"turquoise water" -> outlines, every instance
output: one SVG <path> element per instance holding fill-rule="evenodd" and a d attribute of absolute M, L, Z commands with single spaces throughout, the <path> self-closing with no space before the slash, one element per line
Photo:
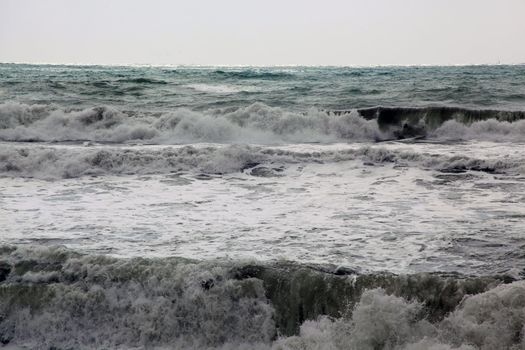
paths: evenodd
<path fill-rule="evenodd" d="M 0 64 L 0 101 L 17 101 L 25 103 L 52 103 L 67 107 L 83 108 L 98 105 L 109 105 L 125 109 L 155 112 L 184 107 L 195 110 L 222 108 L 239 108 L 255 102 L 261 102 L 269 106 L 301 111 L 311 108 L 334 110 L 379 106 L 415 106 L 444 105 L 474 108 L 525 109 L 525 66 L 409 67 L 348 68 L 294 67 L 262 68 L 195 67 L 123 67 L 23 65 Z"/>
<path fill-rule="evenodd" d="M 346 68 L 312 67 L 234 68 L 228 67 L 129 67 L 24 65 L 0 64 L 0 141 L 53 141 L 140 142 L 152 144 L 173 144 L 203 142 L 272 144 L 277 143 L 379 141 L 417 137 L 444 140 L 467 140 L 471 139 L 525 141 L 525 121 L 512 126 L 506 123 L 525 119 L 525 66 L 411 67 Z"/>

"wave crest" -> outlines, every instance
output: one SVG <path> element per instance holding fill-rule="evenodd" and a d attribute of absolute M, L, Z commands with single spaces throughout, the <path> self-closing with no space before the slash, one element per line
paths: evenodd
<path fill-rule="evenodd" d="M 350 317 L 338 319 L 321 318 L 316 321 L 306 321 L 301 327 L 299 336 L 282 339 L 281 346 L 285 349 L 378 349 L 401 350 L 435 350 L 516 349 L 523 345 L 525 318 L 525 283 L 521 281 L 508 285 L 503 285 L 481 294 L 466 297 L 457 309 L 440 321 L 432 323 L 425 315 L 425 307 L 421 302 L 408 300 L 404 298 L 386 294 L 383 288 L 365 291 Z"/>
<path fill-rule="evenodd" d="M 525 120 L 519 120 L 521 112 L 498 112 L 494 114 L 481 114 L 477 117 L 457 111 L 442 115 L 431 109 L 392 109 L 354 110 L 343 112 L 333 112 L 311 109 L 305 112 L 295 112 L 258 103 L 230 111 L 194 111 L 183 108 L 157 115 L 134 112 L 122 112 L 109 107 L 97 107 L 79 111 L 58 109 L 52 106 L 5 103 L 0 105 L 0 141 L 44 141 L 48 142 L 75 141 L 115 142 L 120 143 L 134 141 L 163 144 L 172 144 L 202 142 L 271 144 L 280 143 L 382 141 L 402 138 L 419 137 L 441 140 L 469 140 L 474 139 L 504 141 L 525 141 Z"/>
<path fill-rule="evenodd" d="M 500 122 L 494 119 L 475 122 L 469 125 L 466 125 L 454 120 L 450 120 L 446 122 L 431 133 L 432 137 L 436 139 L 449 141 L 466 140 L 474 140 L 503 141 L 508 140 L 525 141 L 525 120 L 520 120 L 512 123 L 505 121 Z"/>
<path fill-rule="evenodd" d="M 64 348 L 94 349 L 99 348 L 255 349 L 265 350 L 304 349 L 381 349 L 388 350 L 517 349 L 522 345 L 525 322 L 525 282 L 501 283 L 506 278 L 488 277 L 468 278 L 456 275 L 422 274 L 400 276 L 389 274 L 359 275 L 352 271 L 333 270 L 330 266 L 307 266 L 284 262 L 264 265 L 257 265 L 228 261 L 201 262 L 177 258 L 123 259 L 77 253 L 61 247 L 26 247 L 0 246 L 0 339 L 3 344 L 28 346 L 35 349 Z"/>

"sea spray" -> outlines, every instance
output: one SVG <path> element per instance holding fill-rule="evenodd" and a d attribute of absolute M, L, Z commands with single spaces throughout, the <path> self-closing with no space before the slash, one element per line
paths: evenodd
<path fill-rule="evenodd" d="M 429 109 L 393 109 L 387 114 L 385 109 L 379 109 L 370 115 L 368 110 L 354 110 L 334 112 L 311 109 L 305 112 L 295 112 L 258 103 L 226 112 L 214 111 L 194 111 L 182 108 L 160 114 L 143 112 L 121 111 L 107 106 L 95 107 L 82 110 L 72 110 L 45 105 L 31 105 L 9 102 L 0 105 L 0 140 L 34 142 L 39 141 L 52 142 L 91 141 L 111 143 L 138 142 L 153 144 L 175 144 L 200 142 L 272 144 L 318 142 L 374 142 L 418 137 L 433 140 L 456 140 L 525 141 L 525 116 L 522 112 L 488 111 L 453 110 L 444 116 Z"/>
<path fill-rule="evenodd" d="M 131 348 L 136 347 L 161 348 L 243 348 L 247 347 L 285 349 L 305 348 L 340 349 L 417 349 L 429 344 L 454 347 L 475 345 L 482 349 L 497 348 L 506 349 L 521 343 L 524 322 L 525 288 L 523 282 L 513 282 L 512 278 L 502 276 L 471 278 L 455 275 L 423 274 L 401 276 L 390 274 L 359 275 L 350 269 L 289 263 L 251 265 L 229 261 L 195 261 L 176 258 L 150 259 L 118 259 L 101 256 L 81 254 L 59 247 L 44 248 L 4 246 L 2 252 L 3 280 L 0 284 L 0 338 L 4 344 L 29 344 L 34 348 Z"/>

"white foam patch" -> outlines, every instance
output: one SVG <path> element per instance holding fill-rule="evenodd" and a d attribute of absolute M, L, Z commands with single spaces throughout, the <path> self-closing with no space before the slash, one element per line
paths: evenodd
<path fill-rule="evenodd" d="M 194 258 L 257 258 L 267 260 L 286 258 L 295 261 L 341 264 L 376 271 L 461 271 L 465 273 L 494 273 L 504 271 L 518 277 L 524 262 L 515 246 L 523 240 L 522 231 L 525 208 L 521 206 L 525 193 L 523 163 L 525 149 L 502 143 L 467 143 L 459 145 L 391 143 L 376 147 L 364 147 L 360 144 L 323 146 L 310 144 L 281 147 L 201 145 L 195 146 L 87 146 L 56 145 L 51 147 L 32 144 L 21 147 L 2 144 L 0 148 L 0 216 L 3 228 L 0 242 L 58 244 L 93 252 L 106 251 L 121 256 L 163 256 L 176 255 Z"/>
<path fill-rule="evenodd" d="M 86 175 L 153 174 L 163 174 L 180 171 L 201 172 L 212 174 L 234 173 L 261 164 L 266 166 L 317 163 L 334 163 L 352 160 L 360 160 L 369 165 L 391 163 L 400 166 L 407 166 L 451 172 L 464 172 L 469 170 L 500 173 L 519 174 L 525 173 L 524 152 L 515 151 L 503 156 L 499 154 L 489 154 L 478 157 L 468 153 L 449 154 L 443 151 L 441 146 L 425 145 L 400 147 L 396 144 L 383 144 L 379 146 L 364 146 L 360 144 L 340 145 L 336 147 L 325 146 L 309 147 L 271 147 L 261 146 L 208 144 L 188 146 L 101 146 L 87 147 L 75 145 L 68 146 L 32 144 L 23 146 L 7 142 L 0 150 L 0 173 L 6 175 L 47 179 L 80 177 Z M 201 130 L 195 126 L 196 132 L 206 132 Z M 216 132 L 221 128 L 212 128 Z M 185 125 L 182 121 L 177 125 Z"/>
<path fill-rule="evenodd" d="M 476 140 L 499 141 L 506 141 L 525 142 L 525 120 L 521 120 L 514 122 L 498 121 L 494 119 L 475 122 L 469 125 L 462 124 L 454 120 L 450 120 L 446 122 L 441 126 L 431 133 L 431 137 L 441 140 L 457 141 L 458 140 Z"/>

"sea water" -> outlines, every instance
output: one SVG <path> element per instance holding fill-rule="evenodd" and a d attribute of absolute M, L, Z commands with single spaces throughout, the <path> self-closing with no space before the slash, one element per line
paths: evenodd
<path fill-rule="evenodd" d="M 187 349 L 521 349 L 525 343 L 525 232 L 525 66 L 421 67 L 121 67 L 0 64 L 0 342 L 7 347 L 53 349 Z"/>

